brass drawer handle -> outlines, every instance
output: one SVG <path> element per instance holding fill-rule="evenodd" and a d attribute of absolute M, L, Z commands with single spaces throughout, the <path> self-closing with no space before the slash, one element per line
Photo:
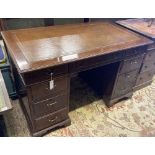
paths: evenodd
<path fill-rule="evenodd" d="M 47 120 L 51 123 L 57 120 L 58 117 L 57 116 L 53 119 L 52 119 Z"/>
<path fill-rule="evenodd" d="M 51 106 L 55 105 L 57 102 L 56 101 L 52 103 L 48 103 L 47 105 L 48 107 Z"/>

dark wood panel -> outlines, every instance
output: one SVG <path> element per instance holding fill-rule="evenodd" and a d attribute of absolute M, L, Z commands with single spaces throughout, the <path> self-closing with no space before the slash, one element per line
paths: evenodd
<path fill-rule="evenodd" d="M 147 46 L 139 46 L 141 47 L 134 48 L 127 50 L 125 50 L 125 56 L 130 57 L 135 57 L 139 55 L 143 54 L 147 52 Z"/>
<path fill-rule="evenodd" d="M 148 50 L 144 60 L 144 63 L 148 61 L 154 61 L 155 59 L 155 49 L 151 50 Z"/>
<path fill-rule="evenodd" d="M 53 97 L 54 98 L 47 99 L 41 102 L 39 102 L 32 104 L 34 114 L 35 118 L 37 118 L 48 114 L 59 110 L 60 109 L 64 108 L 68 108 L 69 102 L 68 95 L 69 94 L 65 92 L 61 94 Z"/>
<path fill-rule="evenodd" d="M 34 103 L 35 102 L 41 101 L 45 99 L 51 98 L 52 95 L 57 95 L 61 93 L 63 91 L 64 91 L 68 92 L 69 84 L 69 80 L 67 76 L 63 76 L 61 77 L 56 78 L 52 79 L 54 80 L 54 88 L 52 89 L 50 89 L 50 81 L 45 81 L 41 83 L 33 85 L 29 87 L 29 93 L 31 97 L 31 99 Z"/>
<path fill-rule="evenodd" d="M 43 69 L 45 70 L 39 70 L 27 73 L 28 74 L 24 74 L 22 75 L 24 79 L 26 85 L 30 85 L 40 82 L 48 80 L 51 80 L 51 75 L 53 79 L 54 78 L 59 76 L 63 76 L 64 75 L 65 77 L 68 72 L 68 65 L 61 65 L 59 66 L 54 67 Z"/>
<path fill-rule="evenodd" d="M 67 119 L 68 119 L 68 109 L 63 109 L 59 111 L 51 114 L 50 115 L 46 115 L 43 117 L 41 117 L 37 119 L 35 119 L 34 123 L 35 131 L 38 131 L 46 128 L 61 122 Z"/>
<path fill-rule="evenodd" d="M 136 86 L 141 85 L 147 82 L 152 81 L 152 78 L 155 73 L 155 70 L 148 70 L 150 71 L 140 73 L 137 79 Z"/>
<path fill-rule="evenodd" d="M 113 92 L 111 98 L 116 98 L 126 94 L 132 91 L 133 87 L 135 84 L 137 76 L 139 70 L 136 70 L 131 72 L 125 73 L 123 74 L 118 76 Z"/>
<path fill-rule="evenodd" d="M 155 43 L 152 44 L 148 46 L 148 50 L 150 50 L 155 49 Z"/>
<path fill-rule="evenodd" d="M 71 73 L 76 72 L 80 72 L 86 70 L 87 70 L 101 66 L 105 65 L 109 63 L 116 62 L 114 61 L 119 61 L 123 59 L 125 55 L 123 54 L 125 54 L 124 51 L 119 51 L 116 53 L 112 53 L 108 55 L 99 56 L 92 58 L 88 58 L 90 59 L 83 60 L 76 62 L 70 63 L 69 66 L 69 72 Z"/>
<path fill-rule="evenodd" d="M 141 65 L 143 60 L 144 55 L 140 55 L 140 56 L 125 60 L 123 62 L 119 72 L 122 73 L 129 72 L 138 68 L 140 68 Z"/>
<path fill-rule="evenodd" d="M 141 72 L 145 72 L 151 70 L 155 68 L 155 50 L 148 50 L 148 51 L 143 62 L 143 66 L 142 67 Z"/>
<path fill-rule="evenodd" d="M 152 80 L 151 77 L 153 77 L 152 73 L 150 73 L 152 69 L 153 71 L 155 67 L 155 45 L 154 40 L 155 42 L 155 33 L 154 29 L 155 27 L 155 22 L 151 19 L 131 19 L 127 20 L 122 20 L 115 22 L 119 24 L 121 24 L 120 25 L 140 34 L 149 38 L 154 42 L 148 46 L 148 51 L 147 49 L 146 54 L 143 63 L 140 73 L 140 74 L 137 80 L 137 83 L 134 89 L 136 90 L 144 87 L 150 84 Z M 150 23 L 151 20 L 151 25 Z"/>

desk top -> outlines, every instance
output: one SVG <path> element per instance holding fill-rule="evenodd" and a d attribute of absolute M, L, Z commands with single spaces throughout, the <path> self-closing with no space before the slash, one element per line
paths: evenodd
<path fill-rule="evenodd" d="M 88 23 L 68 25 L 62 25 L 46 27 L 34 28 L 16 30 L 4 31 L 2 32 L 2 36 L 6 44 L 10 54 L 16 65 L 20 73 L 30 72 L 31 71 L 49 67 L 84 59 L 91 57 L 98 56 L 109 53 L 144 45 L 151 44 L 152 42 L 146 38 L 119 26 L 114 24 L 100 22 L 102 23 Z"/>
<path fill-rule="evenodd" d="M 155 22 L 154 20 L 150 26 L 149 25 L 150 22 L 148 20 L 150 19 L 130 19 L 126 20 L 123 20 L 115 22 L 123 26 L 135 31 L 148 37 L 155 40 Z"/>
<path fill-rule="evenodd" d="M 0 114 L 9 110 L 12 109 L 12 106 L 7 92 L 4 81 L 0 70 Z"/>

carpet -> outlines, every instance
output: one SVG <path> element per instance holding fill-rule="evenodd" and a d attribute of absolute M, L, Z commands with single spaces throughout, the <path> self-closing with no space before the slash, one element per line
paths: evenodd
<path fill-rule="evenodd" d="M 69 115 L 71 119 L 71 125 L 66 127 L 60 128 L 56 130 L 52 131 L 45 135 L 45 137 L 59 136 L 90 137 L 128 137 L 138 137 L 155 136 L 155 79 L 152 84 L 134 93 L 131 99 L 124 100 L 109 108 L 106 107 L 104 101 L 96 95 L 94 91 L 83 81 L 80 79 L 74 81 L 71 88 L 70 107 L 70 111 Z M 19 100 L 13 101 L 13 110 L 8 113 L 4 116 L 5 119 L 8 136 L 19 136 L 26 137 L 30 135 L 25 118 L 23 114 L 19 105 Z"/>
<path fill-rule="evenodd" d="M 0 110 L 4 108 L 5 106 L 4 98 L 3 93 L 3 91 L 1 85 L 1 80 L 0 82 L 0 93 L 1 91 L 0 96 Z"/>

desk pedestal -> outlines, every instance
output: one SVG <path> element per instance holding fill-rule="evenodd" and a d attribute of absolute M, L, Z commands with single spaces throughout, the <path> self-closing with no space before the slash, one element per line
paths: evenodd
<path fill-rule="evenodd" d="M 82 60 L 76 63 L 66 64 L 50 68 L 47 68 L 23 74 L 22 75 L 18 73 L 16 68 L 13 64 L 13 69 L 14 79 L 18 89 L 18 81 L 15 80 L 19 79 L 19 78 L 15 78 L 18 74 L 23 84 L 26 93 L 21 95 L 19 90 L 17 90 L 19 95 L 22 106 L 28 122 L 31 133 L 34 136 L 40 136 L 44 134 L 48 131 L 55 128 L 68 125 L 70 124 L 70 119 L 68 115 L 69 111 L 70 80 L 72 73 L 80 73 L 80 76 L 86 79 L 88 83 L 97 85 L 102 86 L 100 89 L 100 94 L 103 98 L 105 102 L 108 107 L 112 106 L 120 100 L 126 98 L 131 97 L 133 92 L 133 88 L 135 87 L 137 78 L 141 70 L 147 47 L 143 46 L 138 48 L 118 52 L 108 55 Z M 51 89 L 50 82 L 53 79 L 53 86 Z M 52 77 L 50 76 L 52 72 Z"/>

